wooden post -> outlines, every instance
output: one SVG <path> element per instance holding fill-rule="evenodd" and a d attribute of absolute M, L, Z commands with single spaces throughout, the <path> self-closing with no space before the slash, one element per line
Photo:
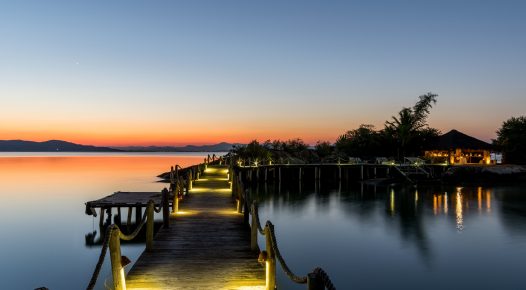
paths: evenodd
<path fill-rule="evenodd" d="M 169 193 L 167 189 L 165 187 L 162 191 L 162 203 L 163 223 L 163 227 L 168 228 L 169 228 L 169 204 L 168 197 Z"/>
<path fill-rule="evenodd" d="M 187 180 L 188 182 L 188 193 L 191 189 L 192 191 L 193 186 L 193 182 L 192 178 L 193 178 L 192 170 L 190 169 L 188 172 Z"/>
<path fill-rule="evenodd" d="M 251 226 L 251 250 L 253 251 L 257 251 L 258 249 L 257 239 L 258 235 L 257 223 L 256 222 L 257 216 L 256 218 L 254 214 L 255 212 L 255 206 L 257 206 L 254 202 L 251 207 L 251 213 L 252 217 Z"/>
<path fill-rule="evenodd" d="M 360 168 L 360 179 L 363 180 L 364 180 L 364 165 L 361 165 Z"/>
<path fill-rule="evenodd" d="M 338 179 L 341 180 L 342 178 L 342 170 L 340 165 L 338 165 Z"/>
<path fill-rule="evenodd" d="M 132 214 L 132 207 L 128 207 L 127 220 L 127 226 L 126 226 L 128 234 L 131 230 L 131 226 Z"/>
<path fill-rule="evenodd" d="M 111 207 L 107 209 L 106 212 L 106 213 L 108 216 L 107 218 L 108 224 L 112 224 L 112 209 Z"/>
<path fill-rule="evenodd" d="M 173 192 L 174 197 L 173 198 L 172 209 L 172 213 L 177 213 L 179 209 L 179 200 L 178 196 L 179 188 L 179 183 L 176 183 L 175 187 L 172 192 Z"/>
<path fill-rule="evenodd" d="M 122 224 L 121 219 L 121 208 L 119 207 L 117 207 L 117 214 L 114 218 L 114 223 L 120 227 L 118 228 L 120 228 Z"/>
<path fill-rule="evenodd" d="M 102 228 L 104 224 L 104 209 L 102 206 L 100 209 L 100 214 L 99 227 Z"/>
<path fill-rule="evenodd" d="M 299 170 L 299 174 L 298 176 L 300 183 L 302 179 L 302 168 L 300 165 Z"/>
<path fill-rule="evenodd" d="M 377 170 L 376 166 L 374 166 L 373 171 L 374 178 L 378 177 L 377 176 Z"/>
<path fill-rule="evenodd" d="M 114 289 L 117 290 L 126 290 L 125 276 L 124 272 L 124 268 L 122 267 L 120 243 L 120 230 L 115 225 L 110 232 L 109 244 L 111 264 L 113 281 Z"/>
<path fill-rule="evenodd" d="M 278 169 L 279 170 L 278 177 L 279 175 L 279 180 L 281 183 L 281 165 Z"/>
<path fill-rule="evenodd" d="M 323 284 L 322 283 L 321 279 L 319 279 L 317 274 L 313 273 L 309 273 L 307 276 L 307 289 L 310 290 L 324 290 L 325 288 Z"/>
<path fill-rule="evenodd" d="M 267 257 L 266 264 L 266 290 L 274 290 L 276 287 L 276 265 L 275 254 L 272 248 L 271 234 L 269 226 L 274 227 L 270 222 L 265 228 L 266 246 Z"/>
<path fill-rule="evenodd" d="M 315 170 L 314 173 L 314 179 L 317 180 L 318 178 L 318 167 L 315 167 L 314 170 Z"/>
<path fill-rule="evenodd" d="M 151 251 L 153 248 L 153 244 L 154 224 L 154 203 L 151 199 L 148 203 L 147 209 L 147 213 L 146 234 L 146 251 Z"/>
<path fill-rule="evenodd" d="M 264 181 L 267 182 L 268 176 L 268 169 L 269 168 L 265 167 L 264 174 Z"/>
<path fill-rule="evenodd" d="M 136 225 L 137 227 L 140 223 L 142 218 L 142 209 L 140 205 L 137 205 L 136 208 L 136 214 L 135 212 L 136 218 L 135 216 L 136 221 Z"/>

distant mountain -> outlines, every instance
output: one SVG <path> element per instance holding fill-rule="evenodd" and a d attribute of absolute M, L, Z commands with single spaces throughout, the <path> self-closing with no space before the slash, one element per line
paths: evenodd
<path fill-rule="evenodd" d="M 189 145 L 177 147 L 178 146 L 137 146 L 115 147 L 111 148 L 127 151 L 144 152 L 227 152 L 233 148 L 233 146 L 238 146 L 243 144 L 222 142 L 217 144 L 211 145 Z"/>
<path fill-rule="evenodd" d="M 82 145 L 64 141 L 58 140 L 52 140 L 41 142 L 28 141 L 20 140 L 0 140 L 0 152 L 114 152 L 123 151 L 117 149 L 106 147 L 99 147 L 86 145 Z"/>

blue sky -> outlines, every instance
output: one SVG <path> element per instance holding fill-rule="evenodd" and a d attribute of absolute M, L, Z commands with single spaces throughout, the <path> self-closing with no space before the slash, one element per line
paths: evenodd
<path fill-rule="evenodd" d="M 526 1 L 285 1 L 92 1 L 5 1 L 0 12 L 0 99 L 3 105 L 0 115 L 0 139 L 60 139 L 105 145 L 124 144 L 166 144 L 209 143 L 217 141 L 245 142 L 252 139 L 287 138 L 300 137 L 311 143 L 317 140 L 333 140 L 339 135 L 366 122 L 381 128 L 385 120 L 405 106 L 412 106 L 419 95 L 430 91 L 440 95 L 429 120 L 430 125 L 445 131 L 455 128 L 485 140 L 494 138 L 496 130 L 505 119 L 526 113 L 526 73 Z"/>

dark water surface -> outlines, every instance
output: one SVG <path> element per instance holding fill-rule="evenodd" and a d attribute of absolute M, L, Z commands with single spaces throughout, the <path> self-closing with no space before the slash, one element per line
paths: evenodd
<path fill-rule="evenodd" d="M 526 289 L 524 270 L 526 263 L 526 188 L 522 185 L 486 187 L 455 187 L 449 186 L 396 188 L 364 186 L 350 184 L 342 189 L 325 189 L 303 188 L 299 194 L 299 186 L 291 186 L 287 189 L 270 186 L 253 189 L 250 194 L 259 199 L 261 223 L 271 219 L 275 227 L 279 247 L 289 266 L 295 273 L 304 275 L 318 265 L 325 269 L 338 289 Z M 305 289 L 305 285 L 297 286 L 288 280 L 278 265 L 278 283 L 282 289 Z M 260 247 L 264 248 L 264 238 L 259 238 Z"/>
<path fill-rule="evenodd" d="M 85 289 L 88 283 L 100 253 L 100 245 L 91 246 L 85 235 L 98 231 L 95 240 L 99 238 L 98 219 L 85 215 L 84 202 L 103 197 L 117 191 L 161 191 L 165 184 L 157 183 L 156 175 L 169 169 L 171 165 L 178 164 L 184 166 L 200 163 L 207 153 L 150 153 L 144 154 L 98 153 L 0 153 L 0 289 L 33 289 L 44 285 L 52 290 L 67 289 Z M 135 262 L 144 248 L 144 244 L 123 244 L 122 253 Z M 111 284 L 108 254 L 97 285 L 96 289 L 104 289 L 104 282 Z M 121 214 L 126 218 L 126 210 Z"/>
<path fill-rule="evenodd" d="M 362 193 L 360 185 L 344 185 L 341 190 L 325 188 L 315 189 L 306 179 L 300 192 L 298 186 L 283 187 L 263 186 L 251 193 L 260 200 L 260 212 L 262 223 L 268 219 L 274 223 L 280 249 L 291 269 L 299 274 L 305 274 L 318 265 L 328 272 L 338 289 L 526 289 L 523 271 L 526 264 L 526 191 L 524 186 L 466 187 L 404 188 L 366 187 Z M 155 176 L 173 164 L 188 165 L 200 162 L 206 153 L 186 154 L 62 154 L 3 154 L 0 158 L 0 289 L 32 289 L 45 285 L 51 289 L 85 289 L 100 253 L 100 246 L 91 246 L 85 236 L 98 230 L 98 220 L 84 214 L 84 202 L 100 198 L 115 191 L 160 191 L 165 185 L 157 183 Z M 144 249 L 144 244 L 123 244 L 123 254 L 135 261 Z M 278 266 L 278 282 L 281 289 L 306 289 L 290 282 Z M 103 283 L 111 276 L 107 258 L 96 289 L 104 289 Z M 260 239 L 260 245 L 264 248 L 264 240 Z"/>

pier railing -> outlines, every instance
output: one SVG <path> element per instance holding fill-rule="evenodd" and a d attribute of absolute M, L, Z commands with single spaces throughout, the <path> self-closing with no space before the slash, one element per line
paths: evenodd
<path fill-rule="evenodd" d="M 113 280 L 113 285 L 116 290 L 126 289 L 124 267 L 131 262 L 127 257 L 121 255 L 120 241 L 123 240 L 127 241 L 135 239 L 146 224 L 146 251 L 152 250 L 154 226 L 154 212 L 159 213 L 163 207 L 155 208 L 154 200 L 149 200 L 146 211 L 145 211 L 141 221 L 133 232 L 128 235 L 124 234 L 116 224 L 112 224 L 106 229 L 100 255 L 94 271 L 86 290 L 92 290 L 96 284 L 107 252 L 109 247 L 112 274 Z"/>
<path fill-rule="evenodd" d="M 271 221 L 266 221 L 264 229 L 260 222 L 257 203 L 255 201 L 250 202 L 240 177 L 234 175 L 233 182 L 233 187 L 236 193 L 232 195 L 237 196 L 238 212 L 244 214 L 244 222 L 251 227 L 251 249 L 259 253 L 258 261 L 265 264 L 266 274 L 266 290 L 272 290 L 276 288 L 276 260 L 280 263 L 282 269 L 288 278 L 292 281 L 299 284 L 306 284 L 308 290 L 334 290 L 336 289 L 326 272 L 322 268 L 317 267 L 304 276 L 300 276 L 294 273 L 289 267 L 280 252 L 275 234 L 274 226 Z M 265 250 L 259 251 L 258 240 L 258 234 L 265 236 Z M 251 221 L 249 225 L 249 214 L 251 217 Z"/>
<path fill-rule="evenodd" d="M 135 239 L 146 225 L 146 234 L 145 251 L 151 251 L 153 247 L 154 227 L 154 213 L 159 213 L 162 211 L 164 227 L 169 227 L 169 204 L 170 192 L 172 193 L 172 212 L 175 213 L 179 211 L 179 200 L 185 196 L 185 188 L 187 195 L 192 188 L 192 184 L 206 168 L 209 163 L 216 163 L 215 155 L 212 157 L 205 158 L 204 163 L 188 167 L 183 169 L 178 165 L 172 167 L 169 173 L 170 181 L 170 191 L 165 188 L 162 191 L 161 205 L 157 208 L 153 200 L 149 201 L 141 220 L 133 232 L 129 234 L 124 234 L 121 230 L 118 225 L 114 224 L 109 225 L 105 232 L 100 255 L 89 283 L 86 289 L 91 290 L 95 287 L 97 281 L 108 250 L 110 252 L 111 270 L 113 281 L 113 289 L 118 290 L 126 290 L 126 284 L 124 267 L 131 262 L 126 256 L 122 256 L 120 244 L 121 240 L 128 241 Z M 224 162 L 221 158 L 216 162 Z M 179 173 L 184 172 L 184 174 Z"/>

